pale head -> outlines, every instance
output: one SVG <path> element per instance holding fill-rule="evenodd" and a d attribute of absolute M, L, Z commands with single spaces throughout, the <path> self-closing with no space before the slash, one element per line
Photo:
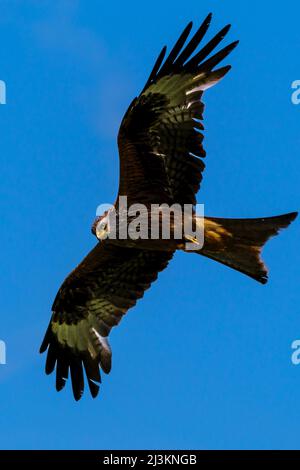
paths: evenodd
<path fill-rule="evenodd" d="M 109 233 L 109 215 L 107 210 L 103 215 L 96 217 L 96 218 L 92 226 L 92 233 L 96 236 L 99 241 L 103 240 L 107 238 Z"/>

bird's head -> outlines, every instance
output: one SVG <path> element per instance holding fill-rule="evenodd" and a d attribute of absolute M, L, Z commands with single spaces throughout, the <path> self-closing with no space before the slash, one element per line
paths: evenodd
<path fill-rule="evenodd" d="M 106 239 L 109 233 L 109 220 L 108 211 L 106 211 L 103 215 L 96 217 L 91 229 L 93 234 L 97 237 L 99 241 Z"/>

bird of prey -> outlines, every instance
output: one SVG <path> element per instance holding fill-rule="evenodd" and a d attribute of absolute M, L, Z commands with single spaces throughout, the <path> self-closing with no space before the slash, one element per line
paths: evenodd
<path fill-rule="evenodd" d="M 142 91 L 131 103 L 121 123 L 118 135 L 120 174 L 118 197 L 114 206 L 117 212 L 120 196 L 127 196 L 128 204 L 141 203 L 147 205 L 154 203 L 164 204 L 195 205 L 204 167 L 203 128 L 203 92 L 221 80 L 230 69 L 229 65 L 218 67 L 220 62 L 237 46 L 238 40 L 217 51 L 216 49 L 230 29 L 230 25 L 226 26 L 202 47 L 197 48 L 203 40 L 211 21 L 210 13 L 189 40 L 193 22 L 188 24 L 167 56 L 165 46 L 161 51 Z M 107 235 L 107 213 L 95 219 L 92 229 L 98 240 L 95 247 L 67 277 L 61 286 L 53 303 L 51 319 L 39 352 L 48 350 L 45 370 L 48 375 L 56 369 L 56 388 L 58 392 L 64 387 L 70 373 L 74 399 L 79 401 L 84 391 L 85 375 L 92 397 L 97 396 L 101 380 L 100 369 L 109 374 L 111 367 L 111 351 L 107 338 L 112 328 L 117 325 L 128 310 L 134 306 L 162 270 L 166 268 L 177 249 L 185 250 L 183 240 L 165 239 L 149 240 L 110 239 Z M 205 256 L 241 272 L 262 283 L 267 282 L 267 270 L 260 257 L 261 249 L 267 240 L 289 225 L 296 217 L 296 212 L 278 216 L 255 219 L 228 219 L 204 217 L 204 243 L 201 249 L 191 252 Z"/>

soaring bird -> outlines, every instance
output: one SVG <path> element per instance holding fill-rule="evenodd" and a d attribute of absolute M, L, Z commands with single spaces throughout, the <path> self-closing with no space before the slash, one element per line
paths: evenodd
<path fill-rule="evenodd" d="M 85 375 L 92 396 L 97 397 L 101 380 L 100 369 L 106 373 L 110 373 L 112 353 L 107 338 L 112 328 L 118 324 L 129 308 L 134 306 L 162 270 L 166 268 L 177 249 L 187 251 L 185 243 L 188 239 L 197 246 L 190 252 L 205 256 L 241 272 L 262 283 L 267 283 L 267 270 L 259 255 L 266 241 L 291 223 L 297 217 L 295 212 L 278 216 L 254 219 L 226 219 L 209 217 L 199 218 L 194 209 L 191 216 L 196 226 L 202 223 L 204 234 L 204 243 L 197 245 L 197 240 L 187 237 L 166 239 L 159 235 L 158 239 L 138 239 L 127 237 L 111 237 L 108 221 L 110 211 L 95 219 L 91 231 L 98 237 L 96 246 L 67 277 L 61 286 L 53 303 L 51 319 L 39 352 L 48 350 L 45 370 L 48 375 L 56 369 L 56 390 L 62 391 L 70 373 L 75 400 L 80 400 L 84 390 Z M 191 38 L 192 22 L 188 24 L 167 56 L 165 46 L 161 51 L 141 93 L 133 100 L 123 118 L 118 135 L 118 143 L 120 163 L 120 175 L 118 196 L 114 205 L 118 228 L 120 224 L 120 198 L 126 196 L 128 204 L 144 204 L 147 208 L 153 204 L 177 205 L 180 209 L 189 204 L 194 208 L 203 173 L 205 152 L 202 145 L 203 137 L 203 92 L 220 81 L 230 69 L 229 65 L 218 68 L 219 63 L 237 46 L 238 40 L 217 51 L 214 51 L 230 29 L 230 25 L 226 26 L 199 50 L 198 46 L 203 40 L 211 21 L 210 13 Z"/>

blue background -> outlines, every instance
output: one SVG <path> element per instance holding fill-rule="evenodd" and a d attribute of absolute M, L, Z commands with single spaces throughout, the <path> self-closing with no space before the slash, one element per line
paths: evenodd
<path fill-rule="evenodd" d="M 179 253 L 158 281 L 112 333 L 113 371 L 104 378 L 101 393 L 95 401 L 86 394 L 79 403 L 74 403 L 69 386 L 58 395 L 54 388 L 54 376 L 46 377 L 43 372 L 45 357 L 37 353 L 49 319 L 51 304 L 61 281 L 95 243 L 89 229 L 98 203 L 114 201 L 118 183 L 118 159 L 116 136 L 120 120 L 130 101 L 142 88 L 158 52 L 166 42 L 171 47 L 186 23 L 192 19 L 197 26 L 210 10 L 215 13 L 209 37 L 229 21 L 234 25 L 227 41 L 239 38 L 241 42 L 229 59 L 234 68 L 222 82 L 205 94 L 206 111 L 205 115 L 207 166 L 199 200 L 205 203 L 207 215 L 233 217 L 249 217 L 274 215 L 299 209 L 300 134 L 299 129 L 300 107 L 291 103 L 291 83 L 300 77 L 299 1 L 281 2 L 237 1 L 160 0 L 127 2 L 2 0 L 0 4 L 0 78 L 7 83 L 7 105 L 0 106 L 1 166 L 1 255 L 0 338 L 7 344 L 7 365 L 0 365 L 0 447 L 4 449 L 177 448 L 221 449 L 299 448 L 300 386 L 300 368 L 291 363 L 291 342 L 300 337 L 299 294 L 299 221 L 268 244 L 263 256 L 271 272 L 269 285 L 262 286 L 242 275 L 212 261 Z"/>

